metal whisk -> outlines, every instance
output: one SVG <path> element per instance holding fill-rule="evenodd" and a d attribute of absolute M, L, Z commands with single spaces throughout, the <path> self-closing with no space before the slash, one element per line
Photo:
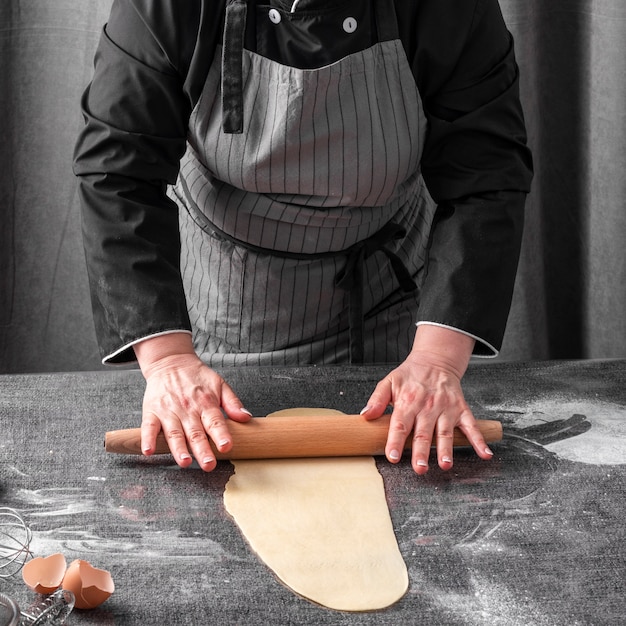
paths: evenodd
<path fill-rule="evenodd" d="M 30 605 L 26 611 L 21 612 L 21 618 L 20 626 L 59 626 L 65 623 L 65 619 L 71 612 L 74 606 L 75 598 L 72 592 L 60 589 L 49 595 L 38 595 L 34 602 Z"/>
<path fill-rule="evenodd" d="M 51 595 L 38 595 L 26 611 L 21 611 L 16 602 L 0 592 L 0 624 L 10 626 L 61 626 L 65 624 L 66 617 L 70 614 L 73 608 L 75 599 L 72 592 L 60 589 Z"/>
<path fill-rule="evenodd" d="M 7 578 L 12 576 L 21 570 L 30 553 L 30 545 L 32 538 L 32 533 L 22 517 L 16 510 L 6 507 L 0 507 L 0 578 Z"/>

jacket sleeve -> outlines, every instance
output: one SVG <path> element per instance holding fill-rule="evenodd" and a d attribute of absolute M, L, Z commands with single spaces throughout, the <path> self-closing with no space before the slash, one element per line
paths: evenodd
<path fill-rule="evenodd" d="M 422 163 L 422 172 L 429 191 L 438 206 L 432 228 L 417 323 L 433 323 L 458 329 L 477 339 L 475 354 L 490 356 L 496 355 L 501 346 L 512 297 L 522 237 L 525 198 L 532 180 L 532 158 L 526 143 L 525 125 L 519 97 L 519 79 L 512 38 L 506 28 L 496 0 L 460 3 L 454 0 L 439 0 L 423 3 L 422 21 L 432 26 L 417 45 L 414 67 L 429 125 Z M 453 26 L 444 16 L 463 12 Z"/>
<path fill-rule="evenodd" d="M 151 24 L 166 23 L 167 16 L 153 14 L 171 3 L 146 0 L 116 0 L 97 49 L 93 79 L 83 96 L 82 107 L 85 124 L 76 143 L 74 170 L 79 179 L 83 235 L 96 331 L 104 362 L 121 362 L 134 360 L 132 344 L 148 336 L 178 330 L 189 331 L 190 327 L 179 267 L 180 248 L 177 207 L 166 195 L 167 185 L 175 182 L 185 145 L 191 103 L 184 87 L 185 75 L 178 70 L 175 45 L 158 36 Z"/>

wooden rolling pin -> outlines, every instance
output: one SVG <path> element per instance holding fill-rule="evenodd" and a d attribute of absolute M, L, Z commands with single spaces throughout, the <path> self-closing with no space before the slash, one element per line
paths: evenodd
<path fill-rule="evenodd" d="M 227 422 L 234 443 L 229 453 L 220 453 L 212 446 L 217 459 L 221 460 L 344 456 L 383 455 L 389 426 L 390 415 L 385 415 L 376 420 L 368 421 L 359 415 L 314 415 L 309 416 L 274 416 L 270 418 L 254 418 L 247 423 Z M 141 454 L 140 428 L 106 432 L 105 451 L 122 454 Z M 478 427 L 488 444 L 502 440 L 502 426 L 499 421 L 477 420 Z M 171 452 L 162 433 L 157 438 L 156 455 Z M 466 437 L 459 429 L 455 429 L 453 446 L 470 446 Z M 406 449 L 410 449 L 412 438 L 408 436 Z"/>

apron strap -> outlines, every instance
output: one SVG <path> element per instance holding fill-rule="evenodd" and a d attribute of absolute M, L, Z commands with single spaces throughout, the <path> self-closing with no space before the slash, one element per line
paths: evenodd
<path fill-rule="evenodd" d="M 399 30 L 394 0 L 374 0 L 375 7 L 375 18 L 379 42 L 399 40 Z"/>
<path fill-rule="evenodd" d="M 223 132 L 229 134 L 239 134 L 243 132 L 243 74 L 242 67 L 244 38 L 246 25 L 247 4 L 245 0 L 230 0 L 226 9 L 222 57 L 222 88 Z"/>

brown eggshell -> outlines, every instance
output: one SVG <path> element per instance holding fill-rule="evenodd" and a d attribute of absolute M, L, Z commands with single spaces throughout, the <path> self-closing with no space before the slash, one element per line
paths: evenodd
<path fill-rule="evenodd" d="M 22 571 L 22 576 L 26 585 L 33 591 L 40 594 L 50 594 L 57 590 L 60 586 L 63 580 L 67 568 L 66 560 L 63 554 L 56 553 L 46 557 L 37 557 L 24 564 Z"/>
<path fill-rule="evenodd" d="M 109 598 L 114 590 L 114 584 L 111 576 L 108 571 L 95 568 L 87 561 L 79 560 L 74 560 L 67 569 L 62 584 L 63 589 L 70 591 L 75 595 L 75 607 L 79 609 L 91 609 L 97 607 Z"/>

